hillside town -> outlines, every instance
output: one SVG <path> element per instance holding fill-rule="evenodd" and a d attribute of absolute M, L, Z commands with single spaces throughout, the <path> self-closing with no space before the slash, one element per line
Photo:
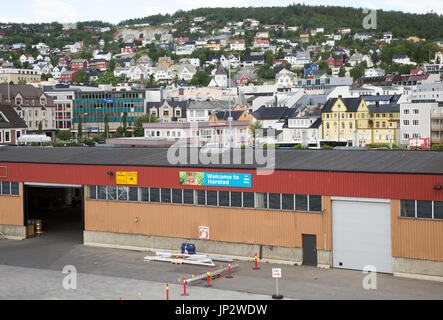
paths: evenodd
<path fill-rule="evenodd" d="M 356 146 L 400 148 L 416 147 L 423 148 L 440 147 L 443 143 L 443 41 L 435 41 L 429 44 L 432 49 L 425 61 L 414 61 L 406 54 L 392 54 L 386 62 L 385 48 L 394 43 L 422 44 L 427 41 L 412 35 L 401 40 L 391 32 L 358 32 L 344 26 L 328 32 L 324 27 L 308 28 L 297 26 L 264 24 L 252 18 L 227 23 L 218 29 L 211 28 L 218 23 L 201 16 L 188 21 L 185 17 L 162 23 L 159 27 L 150 24 L 100 27 L 85 24 L 43 25 L 46 34 L 40 34 L 38 39 L 50 36 L 58 30 L 58 39 L 69 38 L 72 32 L 81 31 L 88 39 L 61 42 L 64 46 L 56 47 L 44 43 L 12 43 L 8 37 L 17 28 L 28 34 L 38 33 L 35 27 L 8 24 L 0 26 L 0 100 L 14 110 L 2 131 L 0 144 L 18 144 L 20 135 L 41 134 L 49 136 L 53 142 L 60 141 L 60 137 L 72 141 L 110 138 L 112 143 L 133 144 L 131 139 L 117 140 L 112 138 L 146 137 L 135 141 L 140 145 L 168 145 L 179 139 L 171 129 L 180 127 L 179 122 L 212 121 L 247 121 L 245 136 L 235 143 L 238 148 L 259 144 L 270 144 L 287 147 L 313 147 Z M 168 123 L 168 130 L 155 131 L 148 124 L 145 135 L 142 122 Z M 264 133 L 257 142 L 250 128 L 261 129 Z M 174 36 L 185 23 L 189 28 L 180 32 L 193 36 Z M 135 130 L 135 120 L 140 117 L 139 130 Z M 291 38 L 282 37 L 283 33 L 292 34 Z M 199 147 L 208 142 L 198 141 Z"/>
<path fill-rule="evenodd" d="M 439 12 L 410 11 L 401 1 L 389 1 L 384 9 L 332 6 L 299 4 L 262 7 L 195 7 L 197 2 L 167 2 L 154 8 L 143 0 L 126 4 L 113 0 L 84 2 L 63 0 L 45 1 L 23 0 L 38 10 L 14 13 L 15 4 L 5 4 L 0 21 L 0 300 L 183 300 L 178 304 L 163 304 L 159 314 L 168 319 L 229 318 L 235 313 L 251 319 L 280 319 L 297 309 L 283 302 L 272 304 L 264 300 L 342 300 L 443 299 L 443 15 L 437 3 L 428 5 Z M 62 16 L 55 22 L 45 18 L 50 8 Z M 230 300 L 258 300 L 258 304 L 241 304 Z M 167 14 L 155 14 L 164 4 Z M 255 5 L 259 2 L 249 0 L 238 3 Z M 229 300 L 229 304 L 219 304 L 215 300 Z"/>

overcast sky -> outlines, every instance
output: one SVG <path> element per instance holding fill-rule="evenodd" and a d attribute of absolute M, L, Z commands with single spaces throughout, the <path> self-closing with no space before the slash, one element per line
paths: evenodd
<path fill-rule="evenodd" d="M 283 0 L 204 0 L 168 0 L 164 1 L 158 0 L 59 0 L 17 0 L 9 1 L 1 0 L 0 22 L 18 22 L 35 23 L 56 21 L 61 22 L 72 22 L 92 20 L 100 20 L 115 23 L 131 18 L 143 17 L 155 14 L 173 13 L 178 10 L 188 10 L 203 7 L 222 7 L 275 6 L 286 6 L 292 3 L 306 3 L 310 5 L 333 5 L 383 9 L 419 13 L 424 13 L 433 11 L 443 15 L 443 0 L 352 0 L 307 0 L 303 1 Z"/>

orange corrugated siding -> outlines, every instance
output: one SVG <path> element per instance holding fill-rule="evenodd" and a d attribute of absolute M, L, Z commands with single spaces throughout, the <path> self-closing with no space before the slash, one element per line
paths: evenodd
<path fill-rule="evenodd" d="M 392 240 L 392 255 L 395 257 L 430 260 L 439 261 L 443 261 L 443 221 L 439 220 L 414 219 L 410 218 L 403 218 L 399 217 L 399 212 L 400 200 L 391 200 L 391 220 L 392 230 L 391 234 Z"/>
<path fill-rule="evenodd" d="M 23 213 L 23 187 L 20 182 L 20 196 L 10 196 L 0 195 L 0 224 L 9 225 L 15 225 L 22 226 L 24 225 L 23 218 L 24 214 Z"/>
<path fill-rule="evenodd" d="M 112 202 L 92 200 L 85 200 L 85 229 L 91 231 L 100 231 L 121 233 L 138 234 L 183 238 L 198 239 L 198 226 L 208 226 L 210 230 L 210 240 L 239 243 L 257 244 L 287 247 L 302 247 L 302 233 L 317 234 L 317 245 L 320 250 L 330 250 L 330 206 L 329 197 L 324 197 L 323 202 L 326 209 L 326 214 L 299 212 L 247 209 L 160 204 L 146 203 Z M 138 223 L 134 222 L 137 217 L 139 219 Z"/>

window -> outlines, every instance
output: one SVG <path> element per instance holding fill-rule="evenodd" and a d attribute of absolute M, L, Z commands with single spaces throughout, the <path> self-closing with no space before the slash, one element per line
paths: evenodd
<path fill-rule="evenodd" d="M 254 208 L 254 193 L 252 192 L 244 192 L 243 195 L 243 207 L 248 208 Z"/>
<path fill-rule="evenodd" d="M 415 201 L 413 200 L 401 200 L 400 203 L 401 203 L 400 208 L 400 216 L 403 217 L 415 217 Z"/>
<path fill-rule="evenodd" d="M 292 194 L 282 194 L 282 209 L 285 210 L 294 210 L 294 195 Z"/>
<path fill-rule="evenodd" d="M 296 201 L 296 210 L 304 211 L 308 211 L 308 196 L 306 195 L 295 195 Z"/>
<path fill-rule="evenodd" d="M 183 203 L 183 198 L 182 189 L 172 189 L 172 203 L 180 204 Z"/>
<path fill-rule="evenodd" d="M 230 206 L 233 207 L 242 207 L 242 193 L 240 192 L 231 192 L 231 201 Z"/>
<path fill-rule="evenodd" d="M 417 203 L 417 218 L 432 218 L 432 201 L 424 201 L 418 200 Z"/>
<path fill-rule="evenodd" d="M 128 200 L 131 201 L 138 201 L 138 188 L 136 187 L 129 187 L 128 190 Z"/>
<path fill-rule="evenodd" d="M 122 201 L 127 201 L 128 199 L 128 187 L 120 186 L 117 189 L 117 200 Z"/>
<path fill-rule="evenodd" d="M 107 196 L 107 200 L 117 200 L 117 187 L 115 186 L 107 186 L 109 187 L 105 187 L 107 192 L 106 191 Z"/>
<path fill-rule="evenodd" d="M 171 203 L 171 189 L 169 188 L 162 188 L 161 191 L 161 202 L 164 203 Z"/>
<path fill-rule="evenodd" d="M 207 205 L 213 206 L 217 206 L 218 204 L 218 192 L 213 190 L 207 190 Z"/>
<path fill-rule="evenodd" d="M 443 201 L 434 201 L 434 219 L 443 219 Z"/>
<path fill-rule="evenodd" d="M 229 191 L 219 191 L 219 206 L 230 206 L 229 193 Z"/>
<path fill-rule="evenodd" d="M 97 187 L 95 186 L 88 186 L 88 191 L 87 198 L 90 199 L 97 199 Z"/>
<path fill-rule="evenodd" d="M 183 203 L 186 204 L 194 204 L 194 190 L 184 189 L 183 192 Z"/>
<path fill-rule="evenodd" d="M 309 211 L 314 211 L 318 212 L 322 211 L 321 195 L 309 195 Z"/>
<path fill-rule="evenodd" d="M 281 209 L 281 207 L 280 194 L 274 193 L 269 193 L 269 208 L 272 209 Z"/>
<path fill-rule="evenodd" d="M 255 202 L 255 208 L 262 209 L 266 209 L 268 208 L 267 203 L 267 193 L 256 193 Z"/>
<path fill-rule="evenodd" d="M 149 202 L 149 188 L 140 188 L 141 190 L 141 201 L 145 202 Z"/>
<path fill-rule="evenodd" d="M 150 198 L 150 202 L 160 202 L 160 189 L 158 188 L 150 188 L 150 194 L 149 192 Z"/>
<path fill-rule="evenodd" d="M 205 190 L 197 190 L 197 203 L 200 205 L 206 205 L 206 194 Z"/>

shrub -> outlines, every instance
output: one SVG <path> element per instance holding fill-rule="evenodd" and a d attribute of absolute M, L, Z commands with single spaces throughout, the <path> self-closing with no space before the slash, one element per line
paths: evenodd
<path fill-rule="evenodd" d="M 443 151 L 443 144 L 435 144 L 432 146 L 432 150 L 437 151 Z"/>

